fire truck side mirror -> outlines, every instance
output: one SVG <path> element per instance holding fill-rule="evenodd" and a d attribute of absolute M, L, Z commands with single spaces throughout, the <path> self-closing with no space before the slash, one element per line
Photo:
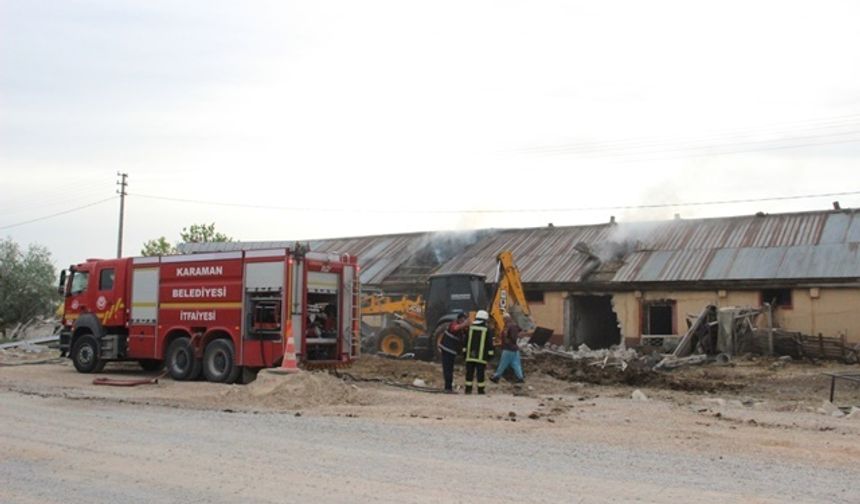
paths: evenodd
<path fill-rule="evenodd" d="M 65 295 L 65 287 L 67 276 L 67 270 L 63 269 L 65 270 L 61 270 L 59 281 L 58 289 L 58 293 L 61 295 Z"/>

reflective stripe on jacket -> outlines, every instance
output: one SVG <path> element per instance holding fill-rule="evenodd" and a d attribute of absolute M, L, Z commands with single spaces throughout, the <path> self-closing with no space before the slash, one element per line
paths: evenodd
<path fill-rule="evenodd" d="M 464 349 L 466 356 L 466 362 L 473 362 L 481 364 L 486 364 L 489 359 L 494 355 L 492 336 L 489 330 L 485 325 L 473 324 L 468 331 L 466 344 Z"/>

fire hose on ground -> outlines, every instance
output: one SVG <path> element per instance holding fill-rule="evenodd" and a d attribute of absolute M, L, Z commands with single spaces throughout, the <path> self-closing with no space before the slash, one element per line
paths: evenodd
<path fill-rule="evenodd" d="M 154 377 L 147 379 L 119 379 L 103 377 L 98 377 L 94 379 L 92 383 L 95 385 L 114 386 L 123 387 L 131 387 L 140 385 L 157 384 L 159 379 L 167 375 L 167 371 L 165 371 Z"/>

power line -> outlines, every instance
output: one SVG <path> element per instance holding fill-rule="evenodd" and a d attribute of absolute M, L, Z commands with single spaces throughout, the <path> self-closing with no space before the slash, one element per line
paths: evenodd
<path fill-rule="evenodd" d="M 212 206 L 248 208 L 302 212 L 363 213 L 392 214 L 492 214 L 531 213 L 558 213 L 592 211 L 668 208 L 678 208 L 700 206 L 709 206 L 791 200 L 860 195 L 860 190 L 851 191 L 755 198 L 707 201 L 680 203 L 664 203 L 591 207 L 553 208 L 525 209 L 470 209 L 448 210 L 420 210 L 400 209 L 394 210 L 376 209 L 291 207 L 189 199 L 132 193 L 128 195 L 140 198 Z"/>
<path fill-rule="evenodd" d="M 539 155 L 567 155 L 581 157 L 624 157 L 659 154 L 666 152 L 720 150 L 724 152 L 706 153 L 691 152 L 691 155 L 720 155 L 761 150 L 796 148 L 835 143 L 860 142 L 856 135 L 860 134 L 860 115 L 855 114 L 827 119 L 794 123 L 796 126 L 787 128 L 783 126 L 760 128 L 750 128 L 713 134 L 698 138 L 692 137 L 673 140 L 656 137 L 645 137 L 613 140 L 600 142 L 582 141 L 563 144 L 536 146 L 517 149 L 517 151 Z M 830 140 L 854 134 L 854 138 Z M 808 142 L 808 140 L 824 140 L 824 142 Z M 772 137 L 758 139 L 749 137 Z M 786 145 L 786 141 L 795 143 Z"/>
<path fill-rule="evenodd" d="M 757 140 L 750 140 L 721 143 L 708 143 L 679 142 L 675 143 L 667 142 L 645 143 L 627 146 L 609 143 L 592 145 L 580 144 L 529 149 L 524 151 L 540 155 L 567 155 L 587 158 L 644 156 L 676 152 L 688 152 L 692 155 L 714 155 L 750 152 L 761 150 L 786 149 L 837 143 L 848 143 L 860 141 L 860 125 L 853 129 L 810 135 L 796 135 L 788 137 Z"/>
<path fill-rule="evenodd" d="M 111 196 L 111 197 L 87 204 L 62 211 L 33 219 L 16 223 L 3 226 L 0 226 L 0 230 L 8 229 L 25 225 L 41 221 L 80 210 L 113 200 L 117 198 L 117 196 Z"/>
<path fill-rule="evenodd" d="M 84 204 L 104 195 L 108 193 L 104 188 L 99 189 L 91 188 L 90 190 L 76 191 L 70 190 L 61 194 L 58 193 L 52 197 L 41 196 L 35 197 L 28 195 L 29 201 L 20 206 L 0 208 L 0 214 L 7 218 L 20 214 L 31 215 L 36 211 L 49 211 L 58 208 L 66 208 L 70 205 Z"/>

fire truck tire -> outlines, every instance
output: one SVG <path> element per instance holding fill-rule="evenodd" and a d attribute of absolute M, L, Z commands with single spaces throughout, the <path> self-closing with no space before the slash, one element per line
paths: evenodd
<path fill-rule="evenodd" d="M 146 371 L 152 372 L 161 370 L 164 366 L 164 362 L 156 359 L 142 359 L 137 362 L 143 370 Z"/>
<path fill-rule="evenodd" d="M 236 365 L 234 357 L 235 354 L 233 345 L 231 341 L 224 339 L 217 339 L 210 342 L 205 349 L 203 360 L 203 373 L 207 380 L 211 382 L 222 383 L 234 383 L 238 377 L 240 371 L 240 367 Z"/>
<path fill-rule="evenodd" d="M 179 381 L 191 381 L 197 379 L 200 375 L 202 366 L 200 361 L 194 357 L 194 350 L 188 337 L 180 337 L 171 342 L 167 349 L 165 360 L 168 372 L 172 379 Z"/>
<path fill-rule="evenodd" d="M 92 334 L 84 334 L 77 339 L 73 346 L 71 353 L 71 358 L 77 371 L 83 373 L 92 373 L 101 371 L 104 367 L 104 363 L 100 358 L 98 340 Z"/>
<path fill-rule="evenodd" d="M 380 353 L 398 357 L 411 350 L 410 346 L 409 335 L 402 329 L 395 327 L 390 327 L 381 331 L 377 337 L 379 354 Z"/>

